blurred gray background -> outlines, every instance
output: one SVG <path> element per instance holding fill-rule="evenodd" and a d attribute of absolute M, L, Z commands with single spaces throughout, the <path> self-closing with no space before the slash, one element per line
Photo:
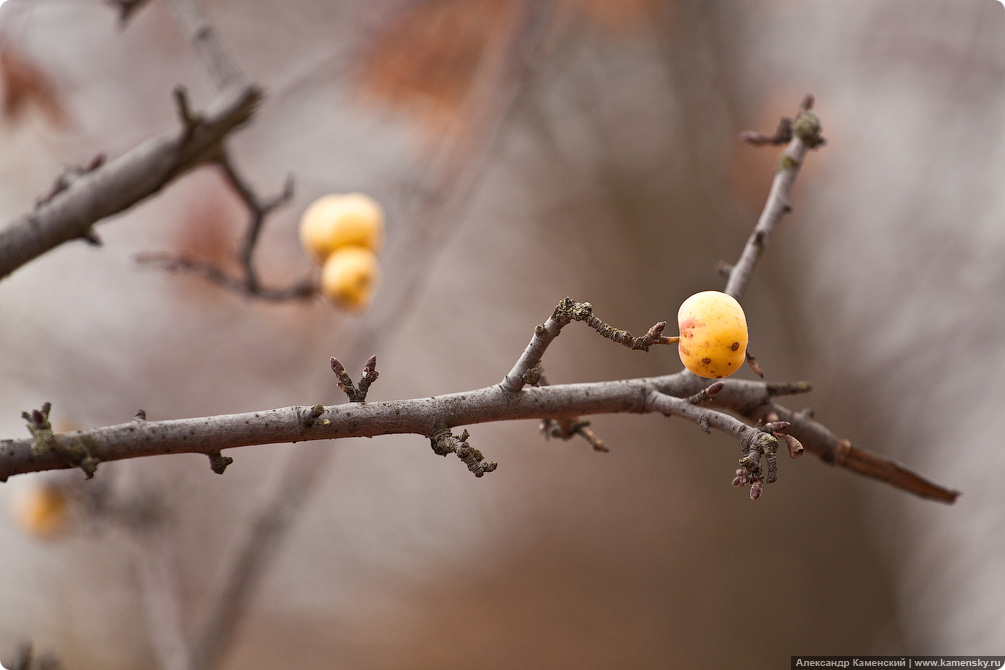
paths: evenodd
<path fill-rule="evenodd" d="M 583 441 L 543 441 L 534 422 L 475 426 L 471 439 L 500 469 L 477 480 L 455 459 L 438 459 L 418 436 L 240 449 L 223 478 L 212 474 L 203 456 L 177 456 L 101 465 L 97 478 L 119 495 L 149 493 L 167 505 L 187 635 L 197 635 L 226 553 L 288 454 L 311 448 L 333 451 L 316 490 L 283 542 L 221 668 L 779 668 L 794 654 L 1005 654 L 1005 504 L 1001 399 L 1005 390 L 1005 7 L 991 0 L 565 1 L 495 142 L 487 146 L 465 200 L 440 223 L 440 236 L 407 259 L 418 269 L 406 309 L 363 323 L 318 301 L 277 305 L 252 301 L 196 279 L 136 265 L 140 251 L 190 251 L 228 264 L 246 214 L 215 170 L 203 167 L 98 230 L 106 245 L 65 244 L 0 282 L 0 437 L 25 436 L 19 413 L 50 400 L 56 427 L 68 429 L 124 422 L 141 406 L 152 420 L 342 401 L 326 361 L 335 354 L 355 373 L 364 361 L 343 358 L 365 323 L 382 373 L 370 400 L 428 396 L 496 384 L 561 297 L 590 300 L 601 319 L 640 334 L 697 290 L 722 288 L 715 261 L 736 259 L 763 206 L 779 151 L 740 143 L 743 129 L 771 130 L 813 91 L 828 144 L 808 157 L 783 220 L 744 299 L 752 347 L 771 381 L 810 379 L 817 390 L 788 404 L 809 407 L 835 432 L 964 493 L 954 506 L 926 501 L 805 458 L 781 463 L 779 480 L 755 503 L 730 484 L 738 455 L 734 439 L 660 416 L 602 416 L 593 421 L 612 453 L 594 454 Z M 501 0 L 374 3 L 259 0 L 201 2 L 240 67 L 269 94 L 256 119 L 229 143 L 240 168 L 263 194 L 278 192 L 287 173 L 297 180 L 294 201 L 271 216 L 258 253 L 264 280 L 280 285 L 309 271 L 295 228 L 304 206 L 324 193 L 364 190 L 386 204 L 389 240 L 415 232 L 410 203 L 457 103 L 448 91 L 420 110 L 380 86 L 381 59 L 403 41 L 381 38 L 381 20 L 405 32 L 427 10 L 490 34 L 510 3 Z M 28 211 L 62 169 L 103 151 L 113 157 L 176 123 L 170 90 L 184 83 L 198 107 L 213 99 L 213 86 L 164 1 L 150 2 L 120 31 L 113 8 L 94 0 L 11 0 L 0 7 L 0 46 L 30 77 L 7 76 L 0 140 L 0 221 Z M 88 522 L 53 542 L 30 538 L 7 513 L 0 517 L 0 660 L 24 639 L 75 669 L 157 667 L 128 534 Z M 680 369 L 675 349 L 630 352 L 573 323 L 549 351 L 544 364 L 552 383 L 651 376 Z M 69 472 L 17 477 L 0 488 L 0 507 L 41 479 L 82 480 Z M 404 290 L 391 254 L 374 310 Z"/>

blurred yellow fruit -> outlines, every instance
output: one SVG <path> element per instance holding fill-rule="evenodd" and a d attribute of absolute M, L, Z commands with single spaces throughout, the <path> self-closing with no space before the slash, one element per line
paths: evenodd
<path fill-rule="evenodd" d="M 65 528 L 69 514 L 69 506 L 64 492 L 58 488 L 50 485 L 44 485 L 33 488 L 21 495 L 15 502 L 15 518 L 24 531 L 37 537 L 52 538 Z"/>
<path fill-rule="evenodd" d="M 360 193 L 350 193 L 342 195 L 327 195 L 316 200 L 304 211 L 300 223 L 300 239 L 304 248 L 316 258 L 322 261 L 339 248 L 350 246 L 364 247 L 378 253 L 383 243 L 384 213 L 380 204 L 370 196 Z"/>
<path fill-rule="evenodd" d="M 678 322 L 680 335 L 679 355 L 686 368 L 696 375 L 706 378 L 720 378 L 728 376 L 738 371 L 744 362 L 748 338 L 748 332 L 744 313 L 740 305 L 732 296 L 716 291 L 705 291 L 693 295 L 683 302 L 678 312 Z"/>
<path fill-rule="evenodd" d="M 380 278 L 380 271 L 376 255 L 372 250 L 359 246 L 346 246 L 338 249 L 325 260 L 322 269 L 321 282 L 322 292 L 328 300 L 338 307 L 350 311 L 361 312 L 369 305 Z"/>

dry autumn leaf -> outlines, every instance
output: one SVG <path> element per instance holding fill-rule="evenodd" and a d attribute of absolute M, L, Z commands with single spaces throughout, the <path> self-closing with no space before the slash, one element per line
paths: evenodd
<path fill-rule="evenodd" d="M 29 106 L 33 106 L 44 114 L 48 121 L 55 126 L 61 126 L 66 122 L 67 115 L 57 93 L 56 88 L 48 76 L 17 49 L 9 45 L 0 48 L 0 82 L 3 92 L 2 114 L 4 119 L 10 122 L 16 122 Z"/>
<path fill-rule="evenodd" d="M 567 8 L 580 12 L 589 20 L 603 29 L 618 33 L 625 33 L 637 28 L 644 24 L 655 16 L 661 5 L 667 4 L 666 0 L 619 0 L 615 2 L 608 0 L 563 0 L 563 5 Z"/>
<path fill-rule="evenodd" d="M 508 0 L 432 0 L 402 11 L 379 33 L 372 47 L 362 58 L 360 83 L 364 94 L 414 115 L 435 133 L 458 121 L 482 59 L 496 39 L 508 33 L 519 4 Z"/>

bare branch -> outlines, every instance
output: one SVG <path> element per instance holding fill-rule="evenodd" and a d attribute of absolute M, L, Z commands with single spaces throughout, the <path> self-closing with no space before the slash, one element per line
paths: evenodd
<path fill-rule="evenodd" d="M 773 396 L 786 395 L 795 395 L 805 393 L 812 391 L 812 384 L 805 381 L 797 382 L 770 382 L 766 384 L 766 389 L 769 395 Z"/>
<path fill-rule="evenodd" d="M 782 117 L 776 130 L 772 135 L 768 135 L 755 131 L 745 131 L 740 134 L 741 139 L 752 145 L 759 146 L 767 144 L 774 145 L 781 145 L 790 142 L 793 136 L 793 120 L 787 117 Z"/>
<path fill-rule="evenodd" d="M 839 438 L 823 425 L 810 418 L 807 414 L 796 412 L 772 403 L 769 409 L 792 425 L 787 431 L 799 441 L 797 449 L 803 447 L 829 464 L 844 467 L 858 474 L 885 482 L 895 487 L 923 497 L 953 503 L 960 493 L 934 483 L 914 473 L 897 463 L 861 448 L 853 446 L 849 440 Z"/>
<path fill-rule="evenodd" d="M 228 153 L 224 151 L 217 161 L 229 183 L 249 210 L 249 224 L 239 254 L 239 259 L 245 274 L 245 283 L 249 291 L 254 292 L 260 288 L 253 260 L 253 254 L 266 218 L 272 211 L 288 202 L 294 196 L 294 183 L 292 177 L 288 177 L 281 192 L 273 197 L 263 201 L 241 176 L 232 162 Z"/>
<path fill-rule="evenodd" d="M 226 151 L 222 148 L 215 160 L 222 170 L 228 182 L 241 199 L 249 211 L 249 223 L 238 257 L 244 277 L 233 277 L 215 264 L 183 255 L 174 255 L 162 252 L 150 252 L 138 254 L 135 258 L 138 263 L 158 267 L 170 271 L 195 274 L 225 289 L 266 301 L 281 301 L 309 299 L 317 295 L 320 289 L 312 279 L 304 279 L 280 288 L 265 287 L 260 283 L 254 263 L 253 255 L 267 216 L 292 198 L 294 187 L 292 178 L 287 179 L 282 192 L 264 201 L 240 175 Z"/>
<path fill-rule="evenodd" d="M 142 535 L 131 538 L 134 552 L 134 559 L 142 591 L 148 634 L 161 670 L 188 670 L 191 650 L 184 632 L 184 623 L 177 567 L 173 559 L 173 546 L 164 535 L 167 529 L 157 525 L 153 527 L 147 527 Z"/>
<path fill-rule="evenodd" d="M 603 441 L 589 426 L 589 420 L 578 421 L 574 429 L 574 433 L 580 435 L 590 444 L 594 451 L 608 453 L 610 450 Z"/>
<path fill-rule="evenodd" d="M 187 670 L 208 670 L 214 667 L 232 641 L 242 617 L 249 607 L 254 591 L 278 550 L 285 533 L 297 516 L 324 470 L 318 467 L 316 459 L 304 457 L 302 450 L 300 455 L 288 461 L 275 488 L 251 515 L 252 521 L 238 529 L 239 537 L 232 549 L 222 560 L 217 583 L 221 585 L 220 590 L 215 596 L 208 616 L 192 646 L 191 662 Z M 318 446 L 317 453 L 329 453 L 329 449 Z"/>
<path fill-rule="evenodd" d="M 667 337 L 662 334 L 668 322 L 661 321 L 652 326 L 644 336 L 634 337 L 629 331 L 615 328 L 604 322 L 591 313 L 583 321 L 604 337 L 633 350 L 648 351 L 652 345 L 675 343 L 679 341 L 679 337 Z"/>
<path fill-rule="evenodd" d="M 708 402 L 722 391 L 725 385 L 725 383 L 720 380 L 703 389 L 697 393 L 685 399 L 687 403 L 698 405 L 703 404 Z"/>
<path fill-rule="evenodd" d="M 561 419 L 545 419 L 541 421 L 539 428 L 546 439 L 554 437 L 564 440 L 568 440 L 578 435 L 587 441 L 595 451 L 605 453 L 610 451 L 602 439 L 590 428 L 590 420 L 578 417 Z"/>
<path fill-rule="evenodd" d="M 797 439 L 799 445 L 829 464 L 846 468 L 857 474 L 878 480 L 921 497 L 951 503 L 959 496 L 958 492 L 925 479 L 900 464 L 861 448 L 854 447 L 847 441 L 839 438 L 825 426 L 813 420 L 809 412 L 797 412 L 777 404 L 774 399 L 783 391 L 809 389 L 805 382 L 786 384 L 730 379 L 709 404 L 738 413 L 751 421 L 780 419 L 789 423 L 786 433 Z M 689 374 L 685 376 L 679 373 L 651 380 L 662 392 L 679 395 L 695 393 L 710 381 Z M 789 443 L 790 455 L 797 456 L 798 449 Z"/>
<path fill-rule="evenodd" d="M 566 298 L 543 324 L 535 327 L 534 335 L 514 366 L 500 383 L 500 387 L 507 391 L 515 393 L 521 390 L 534 377 L 528 377 L 532 370 L 538 369 L 544 353 L 549 345 L 558 335 L 563 327 L 571 322 L 570 310 L 562 308 L 572 302 L 571 298 Z M 537 377 L 541 376 L 538 370 Z"/>
<path fill-rule="evenodd" d="M 206 18 L 195 0 L 172 0 L 172 5 L 184 33 L 188 36 L 220 91 L 225 90 L 233 86 L 246 86 L 245 79 L 219 39 L 212 25 Z"/>
<path fill-rule="evenodd" d="M 765 376 L 763 371 L 755 356 L 752 355 L 748 349 L 745 354 L 745 358 L 747 363 L 750 368 L 758 377 L 763 378 Z"/>
<path fill-rule="evenodd" d="M 748 405 L 726 393 L 716 399 L 721 406 L 728 407 L 755 421 L 769 414 L 780 417 L 791 424 L 785 439 L 791 455 L 795 459 L 805 448 L 828 463 L 842 466 L 862 475 L 882 481 L 919 496 L 953 503 L 960 493 L 928 481 L 893 461 L 853 446 L 848 441 L 837 438 L 829 429 L 814 421 L 809 414 L 795 412 L 771 401 L 758 405 Z M 819 116 L 813 111 L 814 97 L 808 94 L 802 102 L 799 115 L 791 126 L 792 137 L 782 156 L 763 212 L 736 265 L 720 264 L 720 270 L 728 277 L 725 292 L 739 299 L 747 287 L 758 258 L 765 247 L 775 226 L 783 215 L 792 210 L 787 198 L 807 152 L 824 144 Z M 747 132 L 743 138 L 756 144 L 774 143 L 785 139 L 788 124 L 784 118 L 773 139 Z M 768 384 L 765 388 L 771 396 L 809 391 L 809 383 L 794 385 Z M 748 362 L 757 374 L 762 375 L 755 358 L 748 356 Z M 683 378 L 691 375 L 683 371 L 676 376 Z M 732 381 L 729 388 L 743 383 Z"/>
<path fill-rule="evenodd" d="M 777 439 L 770 431 L 763 428 L 750 426 L 724 413 L 699 407 L 688 399 L 683 399 L 656 392 L 653 395 L 652 406 L 667 415 L 681 416 L 696 423 L 708 433 L 713 428 L 732 434 L 740 440 L 742 456 L 739 461 L 741 467 L 737 472 L 732 484 L 739 486 L 751 484 L 750 497 L 755 501 L 761 494 L 763 483 L 773 483 L 776 479 L 776 463 L 774 455 L 777 448 Z M 763 457 L 768 471 L 762 472 L 760 464 Z"/>
<path fill-rule="evenodd" d="M 604 337 L 631 349 L 646 351 L 653 345 L 676 343 L 680 338 L 661 335 L 666 326 L 666 321 L 657 322 L 644 336 L 635 337 L 628 331 L 614 328 L 594 315 L 592 306 L 590 302 L 578 303 L 567 296 L 555 309 L 551 317 L 542 325 L 536 326 L 534 335 L 515 365 L 500 384 L 503 389 L 515 393 L 533 380 L 540 372 L 535 373 L 548 346 L 558 335 L 563 327 L 572 321 L 583 321 Z"/>
<path fill-rule="evenodd" d="M 253 254 L 266 218 L 273 210 L 289 201 L 293 195 L 293 179 L 288 177 L 282 192 L 272 198 L 263 200 L 240 174 L 222 143 L 214 157 L 230 185 L 249 211 L 249 223 L 238 257 L 243 273 L 243 278 L 234 278 L 211 263 L 192 258 L 159 253 L 139 255 L 138 262 L 152 264 L 171 271 L 185 271 L 197 274 L 223 288 L 264 300 L 277 301 L 310 298 L 318 292 L 311 281 L 301 281 L 284 288 L 265 288 L 261 286 L 254 264 Z M 188 36 L 220 90 L 246 85 L 245 80 L 202 12 L 195 0 L 172 0 L 180 26 Z M 183 91 L 177 94 L 182 117 L 188 128 L 199 118 L 192 116 Z"/>
<path fill-rule="evenodd" d="M 151 139 L 115 160 L 80 175 L 35 208 L 0 231 L 0 280 L 23 265 L 63 243 L 92 235 L 91 227 L 106 218 L 126 210 L 157 192 L 181 174 L 217 157 L 222 142 L 227 135 L 250 119 L 263 95 L 256 87 L 232 88 L 219 95 L 205 111 L 179 128 Z"/>
<path fill-rule="evenodd" d="M 729 269 L 729 276 L 724 292 L 739 300 L 745 291 L 752 275 L 757 260 L 767 244 L 771 234 L 783 215 L 791 210 L 789 195 L 806 154 L 809 150 L 822 145 L 824 141 L 820 134 L 821 129 L 820 120 L 813 108 L 813 95 L 807 95 L 803 101 L 799 115 L 793 125 L 793 135 L 782 155 L 763 211 L 736 264 Z"/>
<path fill-rule="evenodd" d="M 39 456 L 56 455 L 71 467 L 79 467 L 87 479 L 91 479 L 95 474 L 99 461 L 90 454 L 85 445 L 80 444 L 68 445 L 61 444 L 55 437 L 49 417 L 51 409 L 51 403 L 45 402 L 40 409 L 29 412 L 22 412 L 21 416 L 26 422 L 26 426 L 32 437 L 32 451 L 34 455 Z"/>
<path fill-rule="evenodd" d="M 228 290 L 256 299 L 279 302 L 293 300 L 306 300 L 318 295 L 319 289 L 315 282 L 305 279 L 285 287 L 277 288 L 269 288 L 256 283 L 252 289 L 246 278 L 232 277 L 212 263 L 182 255 L 178 256 L 161 252 L 149 252 L 136 255 L 135 259 L 138 263 L 171 271 L 193 274 L 201 277 Z"/>
<path fill-rule="evenodd" d="M 143 7 L 150 0 L 108 0 L 110 4 L 118 9 L 119 13 L 119 27 L 122 28 L 132 18 L 133 14 Z"/>
<path fill-rule="evenodd" d="M 700 407 L 684 399 L 700 392 L 705 381 L 673 375 L 663 377 L 525 388 L 515 395 L 498 385 L 472 391 L 419 399 L 331 406 L 293 407 L 249 413 L 163 421 L 137 421 L 52 436 L 60 448 L 36 454 L 33 439 L 0 440 L 0 478 L 31 472 L 75 467 L 64 455 L 84 446 L 98 462 L 176 453 L 212 453 L 235 447 L 287 442 L 410 433 L 430 437 L 447 427 L 520 419 L 560 419 L 599 414 L 654 411 L 681 416 L 702 426 L 725 431 L 741 439 L 759 429 L 707 407 Z M 807 449 L 827 462 L 879 480 L 923 497 L 952 502 L 958 493 L 927 481 L 899 465 L 838 439 L 825 427 L 806 416 L 774 404 L 769 386 L 761 381 L 724 380 L 722 389 L 707 402 L 756 420 L 773 413 L 791 425 L 786 429 Z"/>
<path fill-rule="evenodd" d="M 473 391 L 421 399 L 326 406 L 319 413 L 308 407 L 291 407 L 250 413 L 161 421 L 131 421 L 117 425 L 53 435 L 57 449 L 41 452 L 35 452 L 33 438 L 0 441 L 0 478 L 23 473 L 72 467 L 63 452 L 84 446 L 96 460 L 106 461 L 174 453 L 212 453 L 235 447 L 287 442 L 410 433 L 430 437 L 444 426 L 450 427 L 502 420 L 560 418 L 591 414 L 655 411 L 644 402 L 650 380 L 635 380 L 527 388 L 519 394 L 508 393 L 497 385 Z M 681 400 L 690 415 L 702 409 Z"/>

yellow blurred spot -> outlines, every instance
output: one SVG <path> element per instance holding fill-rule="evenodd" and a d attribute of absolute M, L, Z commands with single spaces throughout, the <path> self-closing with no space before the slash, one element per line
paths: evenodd
<path fill-rule="evenodd" d="M 25 532 L 36 537 L 49 539 L 59 534 L 66 526 L 69 514 L 69 507 L 65 493 L 60 489 L 51 485 L 41 485 L 31 489 L 15 500 L 14 516 L 17 522 Z"/>
<path fill-rule="evenodd" d="M 380 271 L 376 256 L 372 250 L 357 245 L 339 248 L 326 259 L 322 268 L 321 284 L 322 292 L 329 301 L 339 308 L 354 312 L 363 312 L 368 306 L 379 283 Z"/>
<path fill-rule="evenodd" d="M 302 215 L 300 225 L 300 239 L 303 247 L 317 259 L 322 261 L 339 248 L 350 246 L 364 247 L 376 253 L 380 251 L 383 242 L 384 222 L 384 211 L 380 204 L 368 195 L 360 193 L 325 195 L 312 203 Z"/>

